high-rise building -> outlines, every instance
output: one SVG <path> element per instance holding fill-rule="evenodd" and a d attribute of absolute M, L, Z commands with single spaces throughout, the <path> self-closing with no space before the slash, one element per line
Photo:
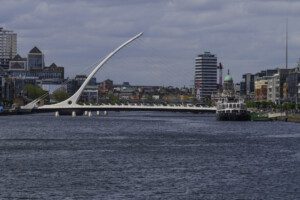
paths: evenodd
<path fill-rule="evenodd" d="M 32 69 L 43 69 L 45 65 L 44 62 L 44 54 L 36 47 L 34 47 L 28 54 L 28 66 L 29 70 Z"/>
<path fill-rule="evenodd" d="M 0 27 L 0 67 L 7 69 L 9 66 L 9 61 L 15 57 L 17 53 L 17 34 L 12 31 L 8 30 L 3 29 L 5 28 Z"/>
<path fill-rule="evenodd" d="M 272 76 L 268 81 L 268 95 L 267 100 L 276 103 L 281 104 L 284 99 L 284 85 L 289 74 L 292 70 L 293 69 L 279 69 L 278 67 L 277 72 L 277 73 Z"/>
<path fill-rule="evenodd" d="M 2 102 L 4 99 L 4 92 L 5 78 L 4 76 L 0 75 L 0 105 L 1 107 Z"/>
<path fill-rule="evenodd" d="M 287 90 L 287 99 L 285 100 L 292 102 L 299 103 L 300 101 L 300 61 L 299 59 L 298 66 L 291 71 L 286 78 Z"/>
<path fill-rule="evenodd" d="M 245 82 L 245 92 L 247 96 L 248 94 L 248 96 L 252 94 L 254 94 L 254 86 L 255 88 L 254 81 L 254 75 L 250 73 L 246 73 L 248 74 L 244 74 L 243 77 L 243 82 Z"/>
<path fill-rule="evenodd" d="M 204 54 L 198 55 L 195 59 L 195 78 L 194 76 L 195 84 L 195 90 L 196 98 L 201 101 L 205 101 L 206 98 L 210 98 L 212 94 L 217 92 L 217 59 L 216 55 L 212 54 L 209 52 L 204 52 Z"/>

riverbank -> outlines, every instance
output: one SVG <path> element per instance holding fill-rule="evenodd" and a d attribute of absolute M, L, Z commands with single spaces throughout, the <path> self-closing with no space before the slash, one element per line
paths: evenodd
<path fill-rule="evenodd" d="M 251 114 L 251 121 L 272 121 L 272 119 L 268 117 L 268 115 L 264 113 L 258 113 L 254 112 L 252 113 Z"/>
<path fill-rule="evenodd" d="M 5 116 L 16 115 L 20 115 L 31 114 L 33 113 L 29 112 L 18 110 L 5 110 L 2 112 L 0 112 L 0 116 Z"/>
<path fill-rule="evenodd" d="M 291 115 L 287 115 L 282 117 L 278 117 L 274 120 L 280 121 L 282 121 L 291 122 L 300 123 L 300 114 L 289 114 Z"/>
<path fill-rule="evenodd" d="M 277 113 L 272 113 L 258 112 L 254 112 L 252 113 L 251 114 L 251 121 L 282 121 L 291 122 L 300 123 L 300 114 L 295 114 Z"/>

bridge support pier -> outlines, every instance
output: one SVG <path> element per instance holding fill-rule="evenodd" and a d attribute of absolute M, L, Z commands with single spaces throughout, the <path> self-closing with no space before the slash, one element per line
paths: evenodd
<path fill-rule="evenodd" d="M 76 117 L 76 112 L 74 111 L 72 111 L 72 117 Z"/>
<path fill-rule="evenodd" d="M 96 114 L 98 117 L 100 115 L 100 111 L 97 111 Z"/>
<path fill-rule="evenodd" d="M 59 111 L 56 111 L 55 113 L 55 117 L 59 117 Z"/>
<path fill-rule="evenodd" d="M 90 110 L 88 113 L 88 117 L 91 117 L 92 116 L 92 112 Z"/>
<path fill-rule="evenodd" d="M 107 111 L 104 111 L 104 115 L 107 115 L 108 114 Z"/>
<path fill-rule="evenodd" d="M 86 117 L 88 115 L 88 111 L 85 111 L 84 114 Z"/>

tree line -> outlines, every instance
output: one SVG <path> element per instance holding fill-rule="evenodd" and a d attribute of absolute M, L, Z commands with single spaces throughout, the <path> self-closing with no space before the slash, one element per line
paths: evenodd
<path fill-rule="evenodd" d="M 246 101 L 246 104 L 247 108 L 253 108 L 267 110 L 275 109 L 284 110 L 291 110 L 300 109 L 300 104 L 298 104 L 290 102 L 286 102 L 279 104 L 277 104 L 271 101 Z"/>

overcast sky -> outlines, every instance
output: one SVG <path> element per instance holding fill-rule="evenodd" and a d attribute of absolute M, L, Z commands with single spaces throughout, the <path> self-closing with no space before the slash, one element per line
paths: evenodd
<path fill-rule="evenodd" d="M 66 68 L 66 76 L 72 77 L 76 74 L 87 72 L 87 68 L 98 61 L 126 40 L 140 32 L 144 32 L 143 37 L 123 50 L 98 72 L 97 79 L 111 78 L 118 83 L 125 81 L 135 84 L 188 86 L 192 84 L 194 69 L 194 58 L 205 51 L 209 51 L 217 55 L 218 62 L 222 62 L 225 68 L 229 69 L 235 81 L 241 80 L 241 74 L 248 72 L 253 73 L 268 68 L 283 67 L 285 62 L 285 24 L 287 16 L 289 20 L 289 66 L 294 67 L 299 59 L 300 55 L 300 0 L 88 0 L 53 0 L 49 1 L 35 0 L 0 0 L 0 26 L 12 30 L 18 34 L 18 53 L 25 57 L 32 47 L 36 46 L 44 52 L 46 64 L 49 65 L 53 62 Z"/>

